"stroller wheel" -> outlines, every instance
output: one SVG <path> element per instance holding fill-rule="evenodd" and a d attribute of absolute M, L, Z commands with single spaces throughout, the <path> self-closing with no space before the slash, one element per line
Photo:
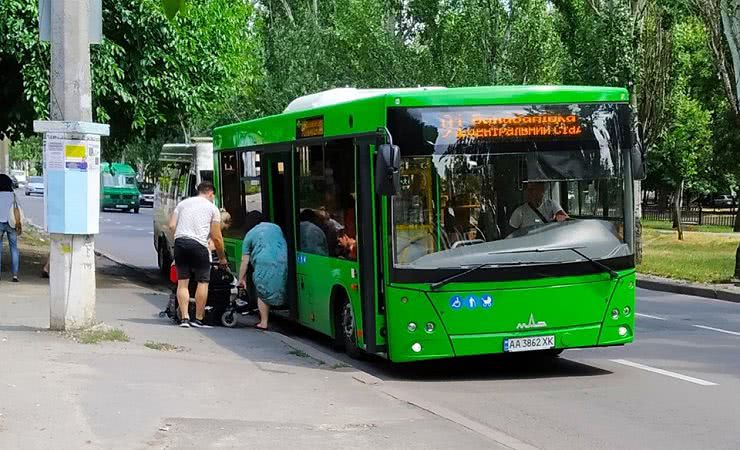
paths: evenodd
<path fill-rule="evenodd" d="M 221 318 L 221 322 L 224 327 L 233 328 L 237 325 L 237 315 L 231 310 L 227 310 L 222 314 Z"/>

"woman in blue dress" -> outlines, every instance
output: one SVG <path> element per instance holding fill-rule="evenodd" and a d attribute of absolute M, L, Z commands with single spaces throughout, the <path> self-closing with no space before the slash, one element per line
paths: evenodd
<path fill-rule="evenodd" d="M 253 265 L 253 282 L 257 293 L 260 322 L 254 326 L 261 330 L 267 330 L 270 307 L 282 305 L 285 301 L 288 266 L 287 259 L 287 244 L 281 229 L 278 225 L 267 222 L 265 218 L 260 212 L 252 211 L 247 216 L 246 221 L 248 226 L 242 249 L 242 258 L 239 274 L 239 283 L 242 288 L 246 287 L 246 276 L 249 263 Z"/>

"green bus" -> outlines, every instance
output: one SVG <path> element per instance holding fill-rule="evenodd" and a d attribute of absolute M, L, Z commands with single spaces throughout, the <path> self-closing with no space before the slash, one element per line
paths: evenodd
<path fill-rule="evenodd" d="M 633 137 L 628 92 L 620 88 L 526 86 L 518 87 L 428 88 L 379 90 L 335 89 L 294 100 L 282 114 L 214 129 L 215 177 L 218 204 L 231 213 L 234 222 L 225 239 L 229 261 L 238 266 L 247 212 L 257 209 L 283 229 L 289 248 L 288 301 L 281 314 L 331 337 L 353 357 L 367 351 L 398 362 L 509 352 L 531 351 L 553 356 L 568 348 L 622 345 L 633 341 L 635 292 L 633 180 L 642 176 L 643 166 L 639 142 Z"/>

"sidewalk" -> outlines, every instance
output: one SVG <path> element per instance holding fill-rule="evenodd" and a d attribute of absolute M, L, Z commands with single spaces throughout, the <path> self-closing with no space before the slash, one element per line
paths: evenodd
<path fill-rule="evenodd" d="M 637 286 L 642 288 L 659 291 L 679 294 L 696 296 L 740 303 L 740 286 L 728 283 L 706 284 L 673 279 L 651 275 L 638 273 L 637 276 Z"/>
<path fill-rule="evenodd" d="M 279 335 L 246 328 L 182 329 L 157 316 L 167 302 L 167 293 L 135 283 L 125 269 L 98 257 L 97 320 L 126 332 L 131 342 L 83 344 L 48 329 L 48 286 L 39 278 L 25 277 L 19 285 L 0 281 L 0 428 L 0 448 L 49 449 L 221 448 L 492 448 L 497 444 L 483 436 L 353 379 L 354 369 L 326 364 L 284 344 Z M 174 352 L 146 348 L 146 343 L 178 346 Z M 24 257 L 31 266 L 37 265 L 40 255 Z"/>

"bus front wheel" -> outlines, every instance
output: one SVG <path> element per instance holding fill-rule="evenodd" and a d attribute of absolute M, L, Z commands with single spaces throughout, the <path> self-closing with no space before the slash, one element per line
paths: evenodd
<path fill-rule="evenodd" d="M 345 351 L 351 357 L 357 359 L 361 358 L 363 354 L 362 350 L 357 346 L 356 329 L 356 323 L 353 311 L 350 303 L 346 296 L 342 295 L 339 300 L 336 311 L 335 328 L 335 342 L 337 347 Z"/>

